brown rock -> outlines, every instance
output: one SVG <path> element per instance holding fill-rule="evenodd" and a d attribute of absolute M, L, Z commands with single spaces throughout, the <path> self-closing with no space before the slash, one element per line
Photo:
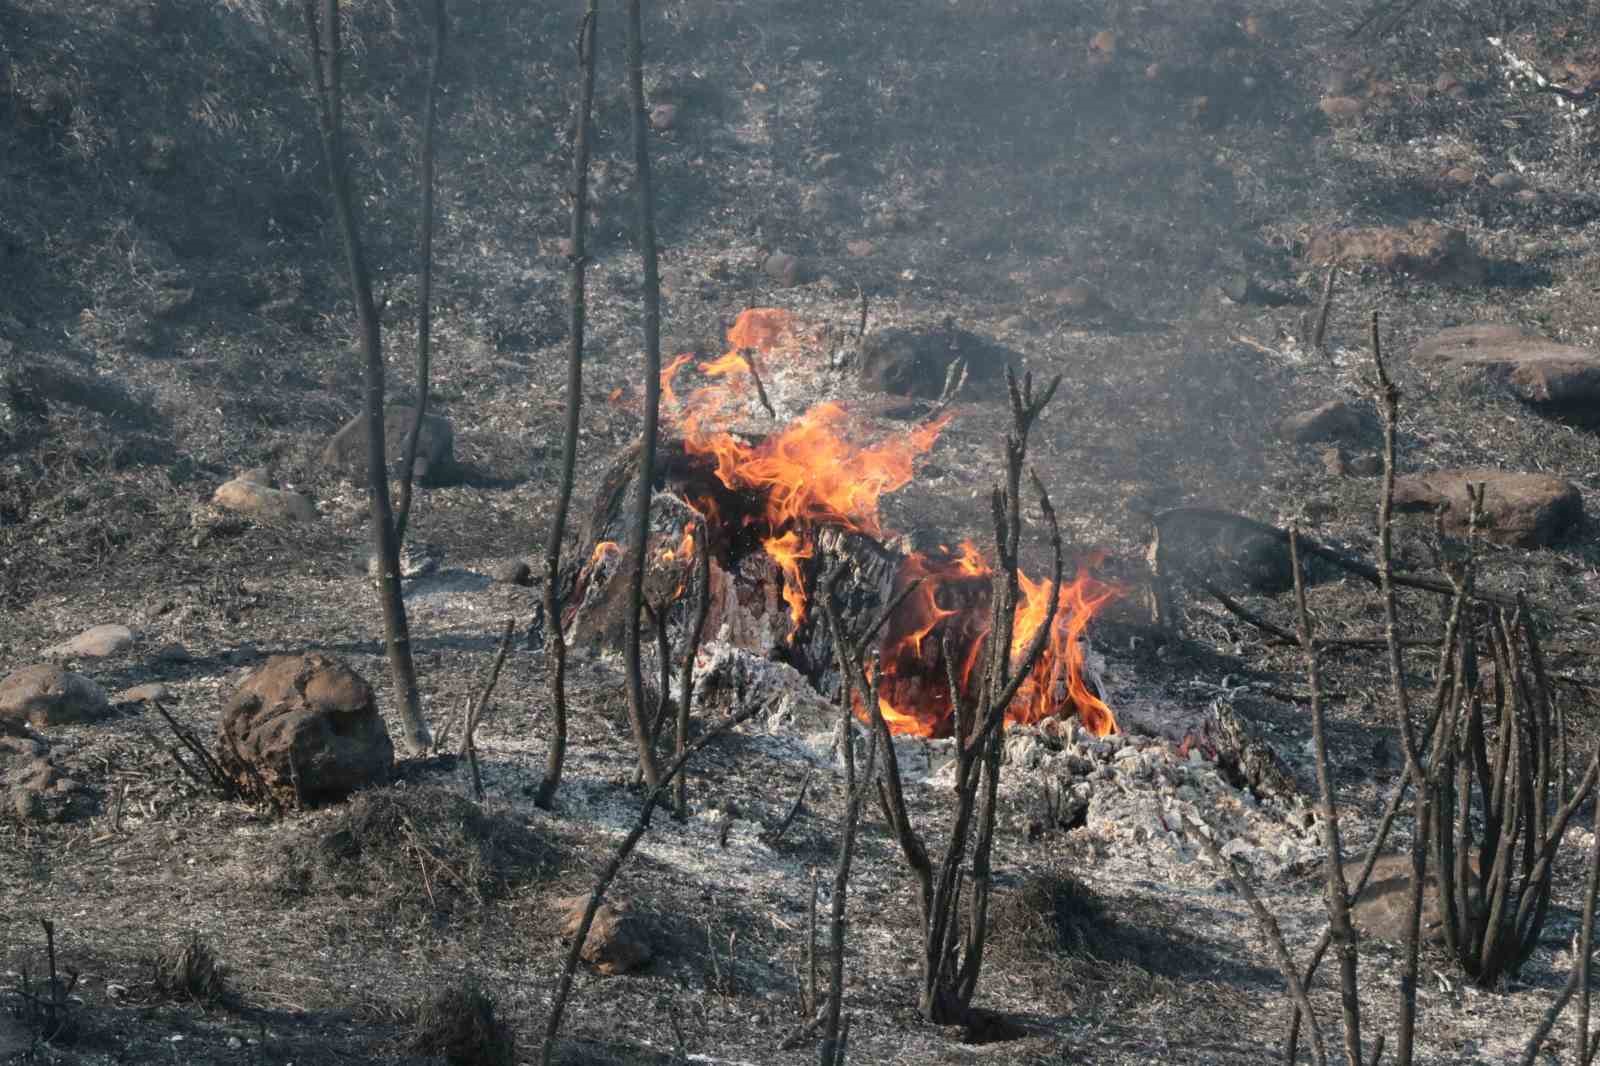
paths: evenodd
<path fill-rule="evenodd" d="M 653 106 L 649 113 L 649 122 L 652 128 L 658 131 L 666 131 L 671 129 L 675 126 L 678 115 L 678 108 L 675 104 L 667 103 L 663 103 Z"/>
<path fill-rule="evenodd" d="M 629 902 L 621 898 L 602 903 L 597 911 L 579 956 L 591 964 L 603 975 L 616 975 L 637 969 L 653 958 L 653 948 L 643 923 L 633 911 Z M 575 937 L 590 898 L 584 894 L 557 901 L 556 907 L 563 915 L 561 935 L 569 940 Z"/>
<path fill-rule="evenodd" d="M 9 719 L 16 723 L 27 723 L 39 729 L 90 722 L 103 717 L 110 712 L 110 705 L 104 692 L 92 680 L 52 664 L 39 664 L 17 670 L 0 682 L 0 719 Z"/>
<path fill-rule="evenodd" d="M 1382 458 L 1376 453 L 1366 453 L 1350 458 L 1346 465 L 1346 471 L 1350 476 L 1366 478 L 1379 476 L 1383 470 Z"/>
<path fill-rule="evenodd" d="M 1474 284 L 1482 281 L 1487 266 L 1461 230 L 1429 222 L 1415 221 L 1404 227 L 1365 227 L 1321 230 L 1310 239 L 1305 258 L 1313 266 L 1337 264 L 1350 268 L 1369 266 L 1392 272 L 1412 274 L 1430 280 L 1459 284 Z"/>
<path fill-rule="evenodd" d="M 20 820 L 58 822 L 71 820 L 91 814 L 95 805 L 93 794 L 77 781 L 64 775 L 48 758 L 40 757 L 8 776 L 13 809 Z"/>
<path fill-rule="evenodd" d="M 1403 943 L 1408 932 L 1411 862 L 1409 854 L 1392 854 L 1378 858 L 1370 880 L 1350 908 L 1351 918 L 1360 936 Z M 1439 943 L 1444 939 L 1437 888 L 1431 875 L 1425 882 L 1422 919 L 1423 939 L 1430 943 Z M 1363 862 L 1352 862 L 1345 865 L 1346 880 L 1353 885 L 1360 874 Z"/>
<path fill-rule="evenodd" d="M 388 779 L 393 767 L 393 748 L 370 686 L 349 667 L 316 652 L 274 656 L 250 672 L 225 707 L 219 737 L 219 762 L 243 787 L 250 788 L 257 776 L 284 800 L 312 802 L 340 799 L 356 789 Z"/>
<path fill-rule="evenodd" d="M 1054 306 L 1071 311 L 1089 312 L 1105 309 L 1108 305 L 1098 291 L 1091 286 L 1084 284 L 1072 284 L 1053 291 L 1049 296 L 1050 301 Z"/>
<path fill-rule="evenodd" d="M 1469 186 L 1476 181 L 1477 175 L 1471 168 L 1463 166 L 1454 166 L 1443 172 L 1442 179 L 1449 184 L 1459 186 Z"/>
<path fill-rule="evenodd" d="M 90 628 L 67 641 L 47 648 L 41 653 L 45 658 L 54 659 L 85 658 L 100 658 L 114 655 L 132 646 L 134 639 L 134 633 L 125 626 L 113 624 L 102 624 Z"/>
<path fill-rule="evenodd" d="M 239 478 L 222 484 L 213 495 L 212 502 L 218 507 L 270 523 L 310 522 L 316 520 L 318 514 L 315 503 L 303 494 L 272 488 L 255 481 Z"/>
<path fill-rule="evenodd" d="M 1485 487 L 1484 511 L 1479 528 L 1493 542 L 1527 548 L 1545 547 L 1559 541 L 1582 521 L 1583 502 L 1578 488 L 1565 480 L 1544 474 L 1511 473 L 1490 469 L 1450 469 L 1396 478 L 1394 504 L 1401 512 L 1431 512 L 1443 509 L 1446 529 L 1459 533 L 1465 532 L 1469 524 L 1470 504 L 1466 486 L 1482 482 Z"/>
<path fill-rule="evenodd" d="M 1285 439 L 1298 443 L 1311 443 L 1324 441 L 1356 439 L 1366 434 L 1373 425 L 1371 418 L 1363 411 L 1342 400 L 1333 400 L 1312 409 L 1285 417 L 1279 424 L 1279 432 Z"/>
<path fill-rule="evenodd" d="M 1348 473 L 1348 458 L 1341 447 L 1334 445 L 1324 449 L 1321 454 L 1321 460 L 1326 471 L 1329 475 L 1337 477 L 1344 476 Z"/>
<path fill-rule="evenodd" d="M 766 258 L 763 264 L 763 271 L 773 280 L 786 287 L 790 287 L 800 283 L 803 275 L 803 264 L 799 258 L 788 253 L 776 252 Z"/>
<path fill-rule="evenodd" d="M 1507 192 L 1516 192 L 1525 187 L 1525 181 L 1521 176 L 1513 172 L 1499 172 L 1489 179 L 1489 184 L 1496 189 Z"/>
<path fill-rule="evenodd" d="M 1592 410 L 1600 406 L 1600 352 L 1553 341 L 1509 325 L 1483 323 L 1447 328 L 1419 343 L 1414 349 L 1415 358 L 1451 368 L 1475 372 L 1509 385 L 1523 400 L 1537 405 Z"/>
<path fill-rule="evenodd" d="M 1358 118 L 1365 109 L 1365 103 L 1353 97 L 1345 96 L 1325 96 L 1319 102 L 1318 107 L 1329 120 L 1336 123 L 1348 123 Z"/>
<path fill-rule="evenodd" d="M 865 240 L 851 240 L 846 243 L 846 252 L 853 257 L 860 258 L 869 257 L 875 253 L 877 248 L 873 241 Z"/>
<path fill-rule="evenodd" d="M 437 484 L 449 477 L 455 470 L 452 426 L 446 418 L 430 413 L 424 417 L 420 430 L 421 438 L 414 474 L 421 482 Z M 362 483 L 367 476 L 367 447 L 364 415 L 358 415 L 343 426 L 324 449 L 321 459 L 324 466 Z M 384 420 L 386 451 L 393 473 L 403 455 L 415 410 L 409 406 L 395 405 L 386 408 Z"/>
<path fill-rule="evenodd" d="M 134 704 L 152 702 L 169 702 L 172 698 L 171 690 L 165 684 L 158 682 L 151 682 L 124 689 L 111 698 L 114 704 Z"/>

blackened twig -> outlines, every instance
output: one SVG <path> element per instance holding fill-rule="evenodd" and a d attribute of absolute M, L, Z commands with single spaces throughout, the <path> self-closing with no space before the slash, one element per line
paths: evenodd
<path fill-rule="evenodd" d="M 461 750 L 469 761 L 475 798 L 481 803 L 484 797 L 475 742 L 475 732 L 487 710 L 491 696 L 496 685 L 513 639 L 515 620 L 507 617 L 503 627 L 502 637 L 485 685 L 467 717 Z"/>
<path fill-rule="evenodd" d="M 754 350 L 750 348 L 740 348 L 739 354 L 750 373 L 756 389 L 759 401 L 770 418 L 776 420 L 778 416 L 768 396 L 754 358 Z"/>
<path fill-rule="evenodd" d="M 776 828 L 762 834 L 760 838 L 767 846 L 772 847 L 776 846 L 788 830 L 802 807 L 812 776 L 812 770 L 808 767 L 795 799 L 782 820 Z"/>

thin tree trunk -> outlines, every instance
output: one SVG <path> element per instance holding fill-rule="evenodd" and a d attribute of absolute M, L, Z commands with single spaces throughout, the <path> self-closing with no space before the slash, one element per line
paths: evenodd
<path fill-rule="evenodd" d="M 395 521 L 397 543 L 403 546 L 413 499 L 414 470 L 419 450 L 423 423 L 428 407 L 431 379 L 431 310 L 435 181 L 435 139 L 438 87 L 447 27 L 445 0 L 433 0 L 433 28 L 429 58 L 421 151 L 420 180 L 422 197 L 419 245 L 419 290 L 418 294 L 416 399 L 412 422 L 404 450 L 398 506 Z"/>
<path fill-rule="evenodd" d="M 630 574 L 625 646 L 630 720 L 645 783 L 652 791 L 661 781 L 647 729 L 640 657 L 640 627 L 660 405 L 660 295 L 649 148 L 649 127 L 645 111 L 642 72 L 641 0 L 627 0 L 627 73 L 631 104 L 638 204 L 638 240 L 643 266 L 644 314 L 644 420 L 638 470 L 639 485 L 629 534 Z"/>
<path fill-rule="evenodd" d="M 553 719 L 553 734 L 547 756 L 545 774 L 535 797 L 535 805 L 545 809 L 552 807 L 563 769 L 568 731 L 565 680 L 567 650 L 562 619 L 563 604 L 559 584 L 560 558 L 574 484 L 581 406 L 582 369 L 586 319 L 586 249 L 591 119 L 595 77 L 595 38 L 597 27 L 597 0 L 588 0 L 578 39 L 581 84 L 574 147 L 569 286 L 569 339 L 562 469 L 556 505 L 546 549 L 544 603 L 550 634 L 551 661 L 548 675 Z"/>
<path fill-rule="evenodd" d="M 1338 810 L 1330 768 L 1317 648 L 1314 642 L 1300 561 L 1298 527 L 1291 527 L 1289 544 L 1294 581 L 1298 638 L 1306 659 L 1311 703 L 1311 718 L 1326 860 L 1325 899 L 1333 935 L 1338 944 L 1341 967 L 1341 996 L 1346 1055 L 1349 1066 L 1363 1066 L 1357 969 L 1359 953 L 1357 935 L 1350 917 L 1348 884 L 1343 870 L 1343 853 Z"/>
<path fill-rule="evenodd" d="M 368 485 L 374 544 L 379 563 L 379 584 L 387 648 L 404 728 L 404 744 L 412 755 L 421 754 L 429 748 L 430 736 L 421 706 L 400 583 L 399 548 L 389 495 L 384 424 L 385 384 L 380 325 L 360 236 L 341 137 L 340 20 L 338 0 L 323 0 L 319 33 L 316 0 L 306 0 L 305 10 L 313 51 L 314 81 L 320 105 L 321 136 L 357 312 L 365 370 L 365 400 L 368 452 Z"/>

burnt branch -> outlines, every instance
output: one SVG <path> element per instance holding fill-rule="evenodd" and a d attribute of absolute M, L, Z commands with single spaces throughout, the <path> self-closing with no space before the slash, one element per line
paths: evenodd
<path fill-rule="evenodd" d="M 756 389 L 759 402 L 769 417 L 776 420 L 778 416 L 768 396 L 754 358 L 754 350 L 750 348 L 742 348 L 738 351 L 740 357 L 749 371 Z"/>
<path fill-rule="evenodd" d="M 695 740 L 660 773 L 658 782 L 646 793 L 638 819 L 591 889 L 585 910 L 572 940 L 552 1002 L 540 1055 L 541 1066 L 550 1066 L 555 1060 L 556 1043 L 582 949 L 607 891 L 648 829 L 655 809 L 667 797 L 667 787 L 696 753 L 711 742 L 752 717 L 762 709 L 761 705 L 752 703 L 713 726 Z"/>
<path fill-rule="evenodd" d="M 1255 893 L 1247 878 L 1239 873 L 1222 853 L 1214 838 L 1214 829 L 1202 818 L 1195 814 L 1196 830 L 1194 835 L 1209 858 L 1224 874 L 1250 908 L 1278 960 L 1280 971 L 1301 1014 L 1309 1023 L 1313 1059 L 1317 1066 L 1326 1066 L 1326 1050 L 1320 1028 L 1295 964 L 1288 950 L 1277 920 Z"/>
<path fill-rule="evenodd" d="M 687 746 L 694 687 L 694 668 L 709 612 L 711 592 L 710 561 L 710 531 L 703 519 L 700 524 L 696 564 L 696 595 L 694 619 L 685 636 L 685 648 L 680 669 L 678 710 L 676 723 L 674 755 L 681 755 Z M 686 777 L 680 776 L 676 781 L 674 793 L 674 816 L 681 820 L 687 817 Z"/>
<path fill-rule="evenodd" d="M 508 617 L 503 626 L 501 638 L 485 684 L 467 714 L 461 746 L 461 752 L 469 761 L 475 799 L 481 803 L 484 797 L 476 749 L 475 734 L 486 713 L 513 639 L 515 623 L 514 619 Z"/>
<path fill-rule="evenodd" d="M 565 680 L 567 647 L 562 621 L 563 604 L 560 583 L 560 558 L 574 485 L 582 396 L 582 373 L 586 323 L 586 248 L 591 126 L 595 77 L 595 45 L 598 0 L 587 0 L 577 38 L 580 94 L 577 109 L 572 180 L 568 292 L 569 334 L 562 461 L 555 511 L 546 547 L 544 597 L 545 615 L 551 628 L 550 649 L 552 656 L 548 677 L 554 727 L 544 773 L 534 800 L 538 808 L 551 809 L 562 776 L 568 732 Z"/>
<path fill-rule="evenodd" d="M 414 470 L 419 450 L 423 424 L 429 401 L 431 378 L 431 315 L 435 181 L 435 140 L 438 88 L 447 28 L 445 0 L 433 0 L 431 41 L 427 69 L 420 166 L 421 210 L 419 245 L 419 285 L 418 289 L 416 399 L 409 435 L 405 438 L 398 505 L 395 520 L 397 543 L 404 543 L 413 497 Z"/>
<path fill-rule="evenodd" d="M 370 273 L 360 233 L 341 130 L 342 112 L 340 17 L 338 0 L 322 0 L 319 25 L 318 0 L 305 0 L 303 8 L 312 55 L 312 81 L 319 107 L 319 130 L 346 257 L 347 274 L 356 307 L 363 359 L 367 443 L 368 491 L 375 551 L 379 565 L 379 587 L 388 656 L 404 728 L 403 743 L 412 754 L 424 754 L 429 748 L 429 729 L 422 709 L 400 581 L 399 544 L 389 493 L 384 418 L 385 383 L 380 320 L 373 297 Z"/>
<path fill-rule="evenodd" d="M 638 486 L 629 531 L 629 590 L 625 646 L 629 717 L 644 781 L 653 790 L 660 784 L 660 774 L 648 735 L 640 657 L 640 617 L 643 605 L 646 556 L 655 470 L 661 392 L 660 355 L 660 289 L 649 140 L 650 133 L 643 86 L 641 0 L 628 0 L 626 7 L 626 60 L 637 190 L 638 217 L 637 236 L 643 273 L 644 411 L 637 470 Z"/>
<path fill-rule="evenodd" d="M 1315 758 L 1326 859 L 1325 903 L 1330 917 L 1329 929 L 1339 946 L 1342 1014 L 1347 1060 L 1354 1066 L 1358 1066 L 1363 1060 L 1360 1030 L 1360 1005 L 1357 982 L 1358 938 L 1349 913 L 1350 898 L 1343 868 L 1343 853 L 1338 810 L 1331 775 L 1317 648 L 1314 642 L 1298 548 L 1298 529 L 1290 529 L 1290 551 L 1294 585 L 1298 639 L 1306 660 Z"/>

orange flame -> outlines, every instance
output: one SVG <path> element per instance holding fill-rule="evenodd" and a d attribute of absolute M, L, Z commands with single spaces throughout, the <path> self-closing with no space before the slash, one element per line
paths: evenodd
<path fill-rule="evenodd" d="M 880 499 L 911 481 L 915 460 L 930 450 L 953 415 L 949 411 L 900 435 L 871 442 L 841 404 L 820 402 L 776 433 L 750 443 L 725 428 L 747 416 L 754 383 L 744 351 L 753 350 L 778 373 L 803 350 L 787 311 L 755 307 L 741 313 L 727 332 L 728 352 L 695 367 L 709 382 L 680 394 L 674 383 L 695 356 L 681 353 L 661 373 L 664 418 L 672 420 L 688 454 L 710 460 L 722 486 L 758 503 L 757 512 L 743 521 L 780 574 L 793 640 L 808 613 L 807 575 L 818 531 L 830 527 L 881 536 Z M 880 643 L 880 708 L 892 732 L 929 736 L 949 734 L 953 718 L 949 676 L 953 672 L 964 702 L 976 700 L 990 612 L 992 570 L 975 544 L 965 540 L 955 552 L 915 553 L 904 560 L 895 588 L 917 577 L 923 583 L 890 618 Z M 1084 572 L 1064 584 L 1046 648 L 1007 712 L 1008 723 L 1029 723 L 1074 710 L 1086 730 L 1101 736 L 1116 730 L 1114 714 L 1084 681 L 1084 647 L 1080 638 L 1090 620 L 1119 591 Z M 1011 657 L 1021 656 L 1049 607 L 1049 585 L 1019 574 L 1019 603 L 1015 610 Z M 664 561 L 693 557 L 694 537 L 687 528 L 682 545 L 659 552 Z M 718 519 L 714 500 L 691 501 L 710 524 Z M 946 649 L 959 660 L 950 672 L 943 663 Z"/>

